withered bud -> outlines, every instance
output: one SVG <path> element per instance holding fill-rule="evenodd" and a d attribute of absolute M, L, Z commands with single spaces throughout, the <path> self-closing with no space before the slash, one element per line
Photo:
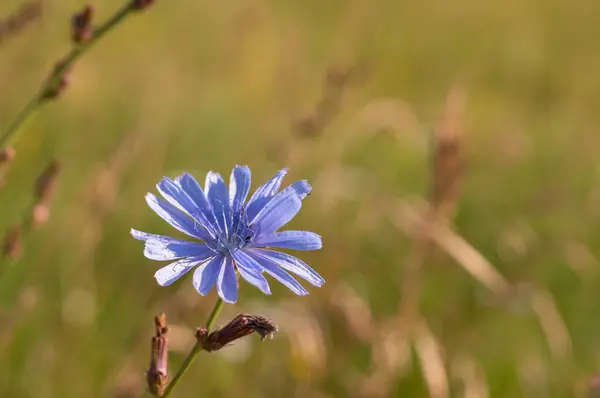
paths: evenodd
<path fill-rule="evenodd" d="M 330 67 L 327 71 L 324 80 L 323 84 L 325 89 L 339 89 L 343 87 L 348 81 L 350 77 L 351 73 L 350 68 L 336 67 Z"/>
<path fill-rule="evenodd" d="M 444 218 L 450 218 L 453 212 L 458 200 L 463 171 L 463 161 L 461 152 L 463 144 L 462 135 L 462 116 L 466 99 L 465 93 L 458 87 L 450 91 L 442 115 L 436 125 L 433 133 L 433 167 L 431 183 L 431 201 L 438 214 Z"/>
<path fill-rule="evenodd" d="M 56 184 L 60 171 L 60 163 L 56 160 L 52 160 L 43 172 L 39 176 L 36 181 L 34 189 L 34 196 L 37 204 L 48 204 L 52 197 L 55 189 Z"/>
<path fill-rule="evenodd" d="M 1 166 L 11 161 L 14 157 L 16 153 L 14 149 L 10 147 L 8 147 L 1 150 L 0 151 L 0 166 Z"/>
<path fill-rule="evenodd" d="M 42 98 L 46 100 L 50 99 L 54 99 L 60 96 L 68 86 L 70 82 L 69 73 L 70 73 L 70 69 L 67 65 L 64 60 L 59 60 L 55 65 L 45 85 L 43 95 L 42 93 Z"/>
<path fill-rule="evenodd" d="M 132 4 L 134 9 L 138 10 L 142 10 L 154 4 L 155 0 L 132 0 Z"/>
<path fill-rule="evenodd" d="M 16 12 L 8 16 L 8 18 L 0 22 L 0 43 L 6 38 L 10 36 L 15 35 L 21 31 L 24 28 L 39 18 L 42 12 L 42 2 L 38 0 L 39 1 L 31 1 L 22 5 Z"/>
<path fill-rule="evenodd" d="M 14 225 L 10 227 L 5 236 L 3 247 L 3 256 L 9 258 L 15 258 L 21 253 L 22 247 L 21 229 L 18 225 Z"/>
<path fill-rule="evenodd" d="M 93 36 L 93 32 L 92 21 L 94 13 L 94 8 L 90 5 L 86 5 L 81 12 L 76 13 L 72 18 L 71 25 L 72 34 L 72 38 L 73 42 L 78 43 L 86 42 L 90 40 Z"/>
<path fill-rule="evenodd" d="M 49 207 L 44 203 L 38 203 L 33 207 L 31 217 L 31 222 L 33 227 L 39 227 L 45 224 L 49 218 L 50 214 Z"/>
<path fill-rule="evenodd" d="M 196 337 L 202 344 L 202 348 L 209 352 L 215 351 L 220 349 L 236 340 L 249 335 L 255 332 L 259 334 L 262 341 L 267 337 L 272 337 L 278 330 L 277 325 L 269 318 L 259 316 L 244 314 L 239 314 L 233 320 L 223 327 L 209 334 L 207 328 L 199 328 L 196 332 Z"/>
<path fill-rule="evenodd" d="M 146 376 L 148 388 L 151 393 L 158 397 L 162 396 L 167 385 L 168 373 L 168 341 L 167 337 L 168 331 L 168 327 L 166 324 L 166 316 L 164 313 L 154 318 L 156 331 L 154 336 L 151 341 L 151 355 L 149 368 Z"/>
<path fill-rule="evenodd" d="M 319 135 L 322 131 L 322 121 L 316 113 L 312 112 L 301 117 L 294 123 L 293 128 L 294 133 L 301 137 L 311 137 Z"/>

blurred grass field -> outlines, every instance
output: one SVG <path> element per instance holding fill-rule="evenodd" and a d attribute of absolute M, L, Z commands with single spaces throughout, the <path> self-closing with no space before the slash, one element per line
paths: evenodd
<path fill-rule="evenodd" d="M 600 368 L 600 229 L 600 111 L 600 2 L 547 0 L 490 2 L 426 0 L 250 1 L 160 2 L 128 20 L 100 41 L 73 69 L 70 86 L 59 100 L 46 105 L 26 124 L 13 143 L 17 153 L 0 194 L 0 231 L 5 231 L 30 209 L 33 182 L 51 159 L 59 159 L 63 169 L 48 223 L 26 240 L 19 260 L 1 263 L 0 397 L 137 397 L 143 392 L 154 315 L 164 311 L 171 328 L 170 370 L 174 373 L 192 343 L 194 329 L 204 322 L 216 296 L 200 297 L 187 278 L 168 288 L 158 287 L 152 277 L 159 264 L 143 257 L 141 244 L 130 237 L 129 228 L 168 234 L 171 229 L 146 207 L 143 197 L 162 176 L 188 171 L 201 179 L 209 169 L 227 176 L 235 163 L 251 166 L 254 188 L 281 167 L 291 167 L 287 182 L 307 177 L 314 189 L 290 227 L 315 231 L 323 236 L 324 249 L 299 255 L 326 279 L 327 284 L 302 298 L 273 283 L 274 295 L 266 297 L 249 285 L 242 285 L 237 306 L 227 306 L 216 323 L 222 325 L 240 311 L 272 316 L 282 329 L 271 342 L 248 338 L 219 353 L 202 354 L 173 396 L 249 397 L 585 397 L 589 380 Z M 460 263 L 434 244 L 427 254 L 419 286 L 420 332 L 410 339 L 397 315 L 403 293 L 403 278 L 414 247 L 409 236 L 395 225 L 399 202 L 413 204 L 426 197 L 431 176 L 430 140 L 449 93 L 458 86 L 466 95 L 462 132 L 464 175 L 452 230 L 485 257 L 513 287 L 508 295 L 491 292 Z M 0 132 L 35 91 L 56 60 L 69 50 L 69 19 L 84 2 L 44 0 L 41 18 L 15 36 L 0 42 Z M 315 113 L 333 81 L 341 84 L 324 123 L 315 122 Z M 116 0 L 95 3 L 99 22 L 122 5 Z M 22 1 L 0 2 L 0 19 L 14 11 Z"/>

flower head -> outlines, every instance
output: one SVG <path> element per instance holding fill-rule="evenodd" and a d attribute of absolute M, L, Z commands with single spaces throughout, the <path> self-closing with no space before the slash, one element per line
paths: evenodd
<path fill-rule="evenodd" d="M 247 202 L 250 185 L 250 169 L 246 166 L 235 166 L 231 174 L 228 190 L 220 174 L 212 172 L 207 173 L 204 191 L 192 176 L 185 173 L 173 180 L 165 177 L 156 186 L 165 201 L 148 192 L 146 199 L 149 207 L 174 228 L 198 241 L 188 241 L 131 230 L 133 237 L 145 242 L 144 254 L 149 259 L 163 261 L 178 260 L 158 270 L 154 276 L 160 286 L 168 286 L 194 268 L 193 285 L 200 294 L 206 295 L 216 283 L 218 295 L 227 303 L 236 303 L 238 289 L 236 273 L 266 294 L 270 294 L 270 287 L 263 273 L 268 274 L 298 295 L 309 294 L 288 271 L 304 279 L 315 286 L 321 286 L 325 281 L 313 269 L 297 258 L 268 248 L 279 248 L 301 250 L 316 250 L 322 247 L 320 236 L 311 232 L 301 231 L 277 231 L 294 217 L 301 208 L 302 200 L 310 193 L 311 187 L 305 180 L 300 180 L 281 190 L 280 185 L 288 169 L 280 170 L 276 175 L 257 189 Z"/>

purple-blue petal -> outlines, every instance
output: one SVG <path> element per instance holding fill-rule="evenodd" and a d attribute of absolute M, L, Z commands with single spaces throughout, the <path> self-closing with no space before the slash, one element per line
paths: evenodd
<path fill-rule="evenodd" d="M 245 253 L 254 260 L 256 264 L 259 264 L 264 270 L 266 272 L 278 281 L 284 285 L 294 293 L 298 295 L 307 295 L 308 291 L 293 277 L 285 271 L 280 268 L 277 264 L 269 260 L 267 260 L 258 256 L 254 255 L 255 254 L 249 251 Z"/>
<path fill-rule="evenodd" d="M 310 184 L 309 184 L 307 180 L 299 180 L 284 189 L 290 189 L 295 191 L 301 200 L 305 198 L 311 192 L 312 188 Z"/>
<path fill-rule="evenodd" d="M 226 302 L 232 304 L 236 302 L 237 298 L 237 282 L 234 268 L 233 261 L 230 257 L 226 257 L 226 260 L 222 266 L 219 272 L 217 280 L 217 291 L 219 296 Z"/>
<path fill-rule="evenodd" d="M 225 261 L 225 257 L 221 255 L 218 255 L 196 269 L 193 276 L 193 284 L 196 290 L 202 295 L 206 295 L 212 288 L 215 285 L 219 272 L 223 266 Z"/>
<path fill-rule="evenodd" d="M 259 235 L 269 234 L 273 233 L 286 224 L 297 214 L 301 207 L 301 200 L 294 190 L 284 190 L 271 199 L 256 216 L 251 223 Z"/>
<path fill-rule="evenodd" d="M 216 228 L 217 228 L 216 220 L 214 216 L 213 211 L 204 192 L 194 177 L 187 173 L 184 173 L 175 179 L 175 183 L 181 187 L 196 204 L 210 223 Z"/>
<path fill-rule="evenodd" d="M 201 230 L 194 221 L 180 211 L 174 206 L 160 199 L 151 193 L 147 193 L 145 198 L 148 205 L 160 217 L 176 229 L 190 236 L 203 240 L 206 238 L 205 233 L 200 233 Z"/>
<path fill-rule="evenodd" d="M 320 287 L 325 281 L 320 275 L 309 266 L 297 258 L 285 253 L 264 249 L 255 248 L 251 249 L 247 249 L 245 252 L 255 258 L 261 259 L 260 263 L 264 265 L 264 262 L 271 262 L 286 270 L 299 276 L 306 280 L 314 286 Z"/>
<path fill-rule="evenodd" d="M 242 251 L 234 251 L 232 255 L 239 273 L 246 281 L 260 289 L 264 294 L 270 295 L 271 293 L 268 282 L 262 274 L 263 268 L 250 257 Z"/>
<path fill-rule="evenodd" d="M 192 198 L 177 184 L 172 180 L 166 177 L 164 177 L 157 185 L 157 189 L 166 200 L 171 204 L 187 214 L 197 221 L 199 225 L 197 228 L 199 234 L 203 235 L 203 240 L 209 240 L 215 238 L 217 231 L 213 225 L 208 221 L 204 214 Z"/>
<path fill-rule="evenodd" d="M 214 215 L 220 228 L 221 232 L 227 234 L 229 229 L 230 217 L 229 197 L 227 188 L 222 177 L 217 173 L 211 172 L 207 173 L 205 185 L 205 189 L 208 200 L 213 210 Z"/>
<path fill-rule="evenodd" d="M 168 237 L 164 236 L 157 235 L 148 238 L 145 243 L 144 254 L 146 258 L 159 261 L 168 261 L 186 257 L 204 256 L 207 258 L 212 256 L 216 253 L 205 244 L 197 242 L 191 242 Z"/>
<path fill-rule="evenodd" d="M 131 228 L 133 229 L 130 229 L 130 234 L 136 239 L 144 242 L 148 239 L 152 237 L 158 237 L 162 235 L 158 235 L 144 232 Z"/>
<path fill-rule="evenodd" d="M 261 235 L 254 239 L 252 245 L 256 247 L 275 247 L 296 250 L 317 250 L 322 248 L 322 244 L 321 237 L 315 233 L 304 231 L 283 231 L 267 235 Z"/>
<path fill-rule="evenodd" d="M 276 175 L 256 189 L 256 190 L 249 200 L 246 206 L 246 212 L 249 220 L 252 220 L 264 206 L 278 191 L 283 179 L 287 173 L 288 169 L 283 169 L 274 174 Z"/>
<path fill-rule="evenodd" d="M 239 213 L 245 201 L 249 191 L 251 183 L 251 174 L 250 169 L 246 166 L 242 166 L 236 165 L 232 171 L 230 178 L 229 191 L 229 197 L 231 204 L 232 213 L 235 214 Z"/>
<path fill-rule="evenodd" d="M 191 257 L 182 259 L 178 261 L 165 266 L 161 268 L 156 272 L 154 276 L 157 282 L 161 286 L 167 286 L 171 284 L 180 278 L 186 273 L 194 267 L 208 259 L 204 256 L 199 256 L 197 257 Z"/>

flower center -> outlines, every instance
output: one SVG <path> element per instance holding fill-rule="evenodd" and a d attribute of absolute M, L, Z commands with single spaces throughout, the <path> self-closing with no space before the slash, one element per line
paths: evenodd
<path fill-rule="evenodd" d="M 217 250 L 223 254 L 226 255 L 230 254 L 248 245 L 252 240 L 254 232 L 248 225 L 248 221 L 243 208 L 239 215 L 234 216 L 232 226 L 230 230 L 220 236 L 217 241 Z"/>

